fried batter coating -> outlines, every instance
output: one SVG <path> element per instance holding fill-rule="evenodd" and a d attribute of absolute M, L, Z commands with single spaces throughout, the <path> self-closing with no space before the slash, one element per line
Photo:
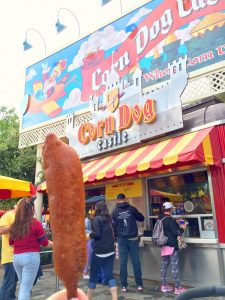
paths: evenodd
<path fill-rule="evenodd" d="M 50 134 L 46 137 L 43 149 L 43 161 L 49 199 L 52 232 L 54 245 L 53 246 L 53 252 L 54 266 L 56 273 L 63 283 L 67 290 L 68 300 L 77 296 L 77 283 L 84 268 L 87 256 L 86 251 L 86 239 L 84 222 L 85 214 L 85 196 L 82 170 L 79 158 L 75 151 L 69 146 L 58 139 L 55 134 Z"/>

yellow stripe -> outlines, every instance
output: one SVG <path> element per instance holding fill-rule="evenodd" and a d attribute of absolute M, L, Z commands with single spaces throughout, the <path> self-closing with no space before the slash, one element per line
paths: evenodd
<path fill-rule="evenodd" d="M 139 171 L 142 171 L 148 169 L 153 158 L 157 156 L 167 145 L 171 140 L 171 139 L 160 142 L 160 143 L 157 144 L 155 148 L 139 163 L 138 162 L 138 166 L 137 170 Z"/>
<path fill-rule="evenodd" d="M 87 162 L 87 163 L 82 165 L 82 170 L 84 174 L 86 172 L 84 171 L 90 167 L 95 164 L 96 160 L 92 160 L 94 161 Z"/>
<path fill-rule="evenodd" d="M 203 148 L 205 160 L 205 162 L 209 164 L 209 165 L 213 165 L 214 163 L 212 150 L 210 138 L 209 133 L 204 139 L 202 143 L 203 144 Z"/>
<path fill-rule="evenodd" d="M 84 174 L 83 175 L 84 182 L 86 182 L 88 180 L 88 176 L 93 174 L 98 168 L 99 167 L 105 163 L 105 161 L 106 161 L 111 157 L 106 157 L 103 159 L 99 160 L 99 162 L 88 171 Z"/>
<path fill-rule="evenodd" d="M 144 146 L 146 147 L 142 147 L 136 150 L 133 154 L 129 156 L 127 160 L 121 164 L 121 165 L 117 170 L 116 168 L 115 174 L 118 176 L 120 176 L 126 173 L 126 169 L 129 164 L 137 158 L 140 154 L 144 152 L 144 150 L 149 146 Z"/>
<path fill-rule="evenodd" d="M 163 159 L 163 163 L 164 165 L 168 165 L 176 163 L 178 160 L 178 156 L 181 151 L 188 145 L 197 133 L 197 132 L 198 131 L 194 132 L 184 135 L 178 143 L 167 153 Z"/>
<path fill-rule="evenodd" d="M 100 170 L 102 171 L 98 172 L 96 177 L 97 179 L 101 179 L 105 177 L 107 171 L 111 169 L 113 166 L 114 165 L 124 157 L 127 153 L 128 152 L 123 153 L 125 152 L 122 153 L 118 155 L 113 158 L 112 156 L 110 161 L 110 163 L 102 169 Z"/>
<path fill-rule="evenodd" d="M 30 191 L 30 182 L 21 180 L 18 180 L 13 178 L 2 176 L 0 176 L 0 189 L 18 190 L 19 191 Z"/>

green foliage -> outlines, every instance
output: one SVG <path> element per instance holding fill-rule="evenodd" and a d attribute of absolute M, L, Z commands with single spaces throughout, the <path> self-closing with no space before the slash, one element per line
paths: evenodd
<path fill-rule="evenodd" d="M 0 210 L 5 210 L 3 211 L 7 210 L 11 210 L 15 205 L 17 203 L 19 199 L 9 199 L 5 200 L 0 200 Z"/>
<path fill-rule="evenodd" d="M 19 118 L 16 113 L 14 109 L 9 109 L 3 106 L 0 109 L 0 175 L 6 176 L 18 179 L 25 180 L 29 181 L 34 183 L 35 178 L 36 158 L 36 146 L 18 149 L 19 139 Z M 7 199 L 6 201 L 0 201 L 0 207 L 4 206 L 4 204 L 7 208 L 10 204 Z"/>

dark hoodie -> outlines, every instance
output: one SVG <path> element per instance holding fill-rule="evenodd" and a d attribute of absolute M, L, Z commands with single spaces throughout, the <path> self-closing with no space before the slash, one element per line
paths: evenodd
<path fill-rule="evenodd" d="M 127 202 L 120 202 L 122 203 L 117 203 L 116 207 L 112 212 L 112 220 L 114 223 L 117 233 L 118 238 L 134 238 L 138 236 L 138 230 L 136 221 L 142 222 L 144 221 L 144 217 L 136 208 L 132 206 Z"/>
<path fill-rule="evenodd" d="M 175 247 L 177 250 L 178 248 L 178 244 L 177 237 L 181 235 L 184 231 L 182 228 L 180 228 L 176 221 L 173 217 L 167 215 L 163 215 L 162 217 L 163 221 L 163 227 L 165 235 L 166 237 L 167 235 L 168 239 L 166 245 L 166 246 Z"/>

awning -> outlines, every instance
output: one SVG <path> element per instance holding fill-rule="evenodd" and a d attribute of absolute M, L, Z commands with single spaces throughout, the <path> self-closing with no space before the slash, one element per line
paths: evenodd
<path fill-rule="evenodd" d="M 27 181 L 21 180 L 16 179 L 4 176 L 0 176 L 0 199 L 3 200 L 3 199 L 16 198 L 31 196 L 35 195 L 36 191 L 35 186 L 31 183 Z"/>
<path fill-rule="evenodd" d="M 181 201 L 183 200 L 183 196 L 179 194 L 176 194 L 167 192 L 159 191 L 154 189 L 150 189 L 150 196 L 153 197 L 167 197 L 172 201 Z"/>
<path fill-rule="evenodd" d="M 133 174 L 137 172 L 142 172 L 151 169 L 159 169 L 164 166 L 173 166 L 182 163 L 203 163 L 207 165 L 219 165 L 221 160 L 219 149 L 219 144 L 215 127 L 208 128 L 182 135 L 169 139 L 167 139 L 157 143 L 144 146 L 137 149 L 128 151 L 91 161 L 82 165 L 84 182 L 92 182 L 96 180 L 101 180 L 105 178 L 109 178 L 118 177 L 127 174 Z"/>
<path fill-rule="evenodd" d="M 208 128 L 182 135 L 156 143 L 144 146 L 134 150 L 130 150 L 119 154 L 112 155 L 82 164 L 84 182 L 92 182 L 96 180 L 101 180 L 105 178 L 110 178 L 122 176 L 126 174 L 133 174 L 137 172 L 141 172 L 152 169 L 159 169 L 164 166 L 179 166 L 179 163 L 190 163 L 203 163 L 207 165 L 218 165 L 221 163 L 220 148 L 215 127 Z M 38 186 L 37 191 L 42 192 L 46 191 L 46 182 L 44 182 Z"/>

